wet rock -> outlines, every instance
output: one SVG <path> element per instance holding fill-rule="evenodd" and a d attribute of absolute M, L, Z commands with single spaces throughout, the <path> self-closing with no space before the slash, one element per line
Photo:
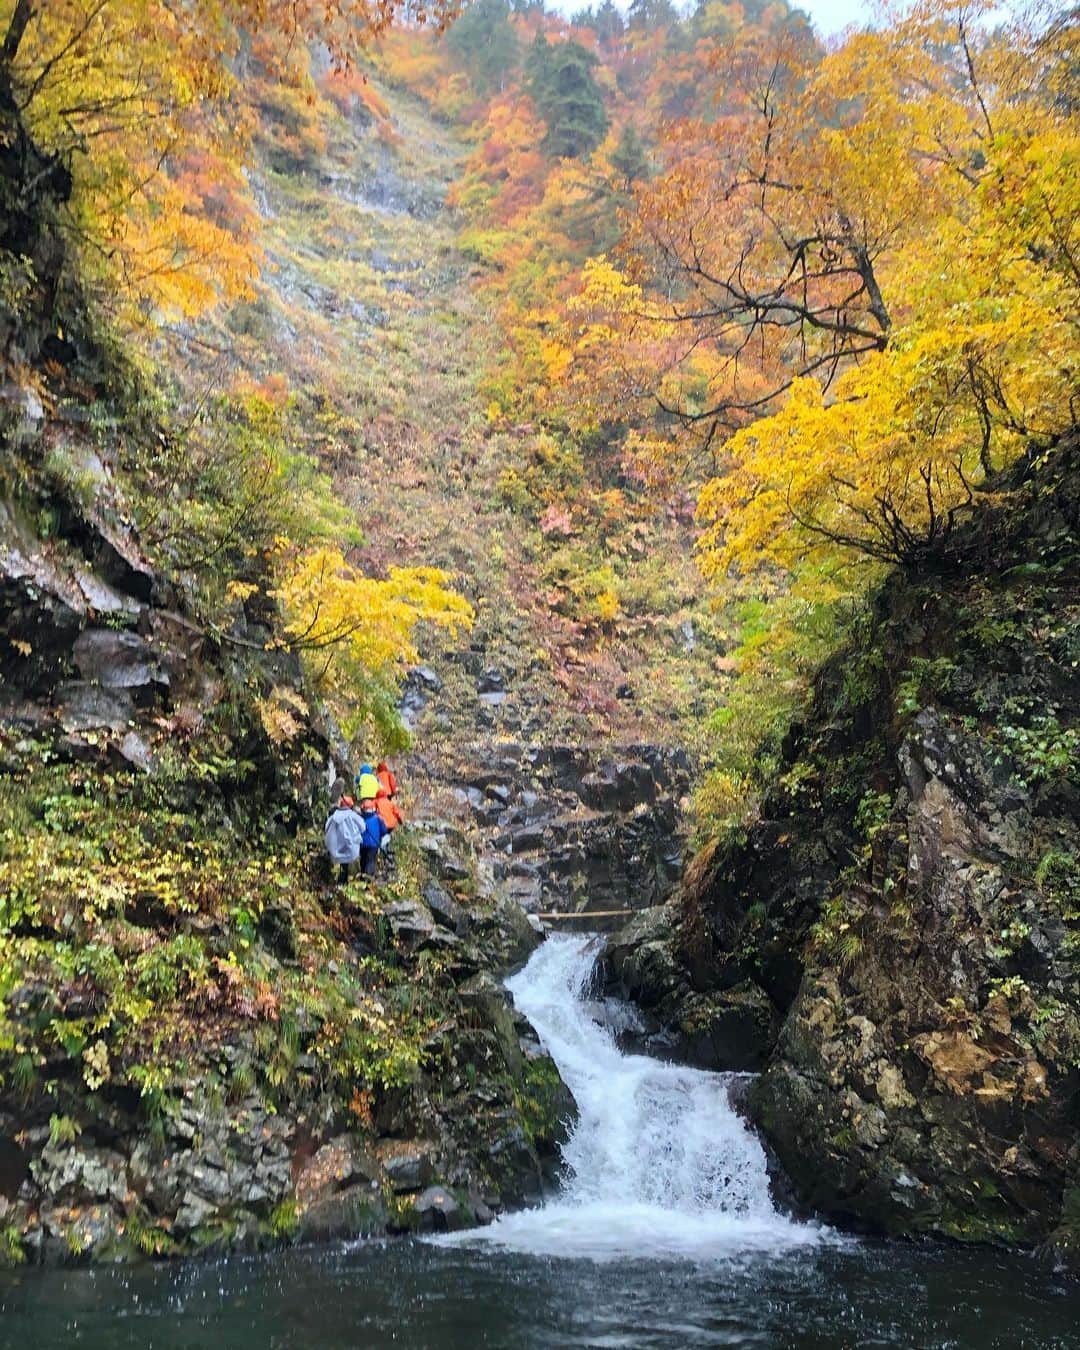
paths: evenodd
<path fill-rule="evenodd" d="M 580 792 L 583 801 L 593 809 L 627 811 L 640 804 L 653 802 L 657 794 L 657 786 L 651 768 L 645 763 L 633 761 L 605 764 L 596 772 L 584 776 L 580 783 Z"/>
<path fill-rule="evenodd" d="M 67 732 L 83 732 L 92 730 L 107 729 L 119 734 L 125 733 L 135 716 L 135 709 L 129 692 L 125 689 L 105 689 L 98 685 L 79 682 L 70 682 L 57 689 L 56 710 L 59 722 Z"/>
<path fill-rule="evenodd" d="M 520 905 L 505 895 L 497 899 L 492 913 L 477 918 L 474 930 L 478 939 L 483 942 L 493 969 L 499 973 L 508 973 L 521 967 L 539 944 L 540 939 Z"/>
<path fill-rule="evenodd" d="M 310 1241 L 325 1241 L 378 1236 L 387 1231 L 388 1213 L 377 1188 L 367 1182 L 318 1198 L 304 1208 L 299 1218 L 299 1236 Z"/>
<path fill-rule="evenodd" d="M 121 739 L 119 743 L 119 751 L 121 755 L 128 763 L 144 772 L 151 772 L 154 766 L 154 757 L 148 741 L 137 732 L 129 731 Z"/>
<path fill-rule="evenodd" d="M 103 1205 L 90 1205 L 76 1209 L 69 1207 L 56 1207 L 46 1204 L 40 1210 L 38 1216 L 41 1234 L 41 1254 L 44 1259 L 62 1263 L 106 1260 L 120 1249 L 121 1222 L 114 1209 Z"/>
<path fill-rule="evenodd" d="M 397 1193 L 416 1191 L 427 1185 L 433 1175 L 432 1153 L 428 1146 L 414 1142 L 382 1141 L 376 1150 L 391 1189 Z"/>
<path fill-rule="evenodd" d="M 1080 1030 L 1074 962 L 1063 939 L 1074 883 L 1046 884 L 1052 858 L 1073 877 L 1079 846 L 1075 769 L 1037 769 L 1031 737 L 1053 740 L 1045 709 L 1061 727 L 1080 724 L 1080 684 L 1074 666 L 1027 611 L 1022 576 L 1046 573 L 1048 541 L 1076 530 L 1080 445 L 1072 445 L 1058 479 L 1026 487 L 1002 508 L 988 506 L 956 545 L 949 569 L 894 577 L 879 595 L 866 647 L 845 651 L 820 673 L 813 707 L 784 743 L 782 772 L 743 834 L 691 866 L 674 928 L 642 929 L 609 952 L 610 977 L 635 993 L 663 1033 L 702 1032 L 710 1046 L 713 1012 L 738 1000 L 765 1025 L 765 994 L 779 1015 L 768 1035 L 768 1062 L 749 1096 L 750 1106 L 802 1200 L 836 1221 L 889 1232 L 1038 1247 L 1072 1224 L 1068 1197 L 1080 1193 L 1080 1150 L 1075 1142 L 1075 1050 Z M 1061 552 L 1046 603 L 1057 613 L 1074 612 L 1079 583 L 1074 553 Z M 973 626 L 1013 633 L 1003 641 L 972 638 Z"/>
<path fill-rule="evenodd" d="M 190 1189 L 184 1192 L 180 1206 L 175 1215 L 174 1225 L 179 1233 L 192 1233 L 204 1226 L 217 1215 L 219 1206 L 217 1202 Z"/>
<path fill-rule="evenodd" d="M 482 972 L 462 985 L 459 990 L 459 997 L 463 1006 L 472 1016 L 493 1032 L 499 1045 L 502 1060 L 513 1073 L 519 1072 L 522 1066 L 520 1046 L 508 994 L 502 984 L 487 972 Z"/>
<path fill-rule="evenodd" d="M 416 1197 L 415 1206 L 420 1231 L 428 1232 L 439 1231 L 455 1231 L 468 1226 L 469 1217 L 450 1193 L 440 1186 L 433 1186 L 426 1189 Z"/>
<path fill-rule="evenodd" d="M 131 689 L 153 684 L 168 684 L 167 680 L 153 650 L 145 640 L 136 633 L 106 629 L 88 628 L 80 634 L 73 647 L 73 657 L 83 679 L 110 689 Z"/>
<path fill-rule="evenodd" d="M 603 960 L 605 991 L 632 1002 L 643 1014 L 643 1026 L 619 1037 L 625 1047 L 717 1071 L 760 1071 L 774 1042 L 779 1024 L 777 1011 L 761 988 L 747 979 L 719 990 L 703 991 L 695 988 L 672 948 L 678 928 L 678 912 L 668 905 L 643 911 L 609 938 Z"/>
<path fill-rule="evenodd" d="M 470 875 L 470 870 L 462 854 L 445 834 L 433 831 L 425 831 L 414 834 L 415 843 L 427 857 L 437 876 L 447 881 L 465 881 Z"/>
<path fill-rule="evenodd" d="M 776 1011 L 763 991 L 748 980 L 729 989 L 694 998 L 683 1003 L 678 1028 L 681 1039 L 674 1047 L 678 1059 L 715 1071 L 759 1072 L 763 1067 L 775 1039 L 779 1021 Z"/>
<path fill-rule="evenodd" d="M 64 1199 L 73 1204 L 124 1200 L 129 1188 L 125 1159 L 119 1153 L 88 1147 L 50 1147 L 45 1148 L 38 1159 L 31 1163 L 30 1172 L 43 1193 L 53 1198 Z"/>
<path fill-rule="evenodd" d="M 355 1180 L 361 1179 L 369 1183 L 377 1175 L 372 1162 L 364 1156 L 349 1136 L 339 1136 L 320 1147 L 302 1167 L 295 1181 L 295 1195 L 298 1202 L 307 1208 L 343 1189 Z"/>

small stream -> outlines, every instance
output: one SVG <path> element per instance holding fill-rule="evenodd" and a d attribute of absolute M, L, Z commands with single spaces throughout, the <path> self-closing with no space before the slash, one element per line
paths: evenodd
<path fill-rule="evenodd" d="M 702 1345 L 824 1350 L 907 1346 L 945 1350 L 1080 1347 L 1080 1296 L 1075 1285 L 1059 1280 L 1030 1258 L 998 1252 L 852 1239 L 780 1214 L 771 1200 L 763 1150 L 729 1103 L 730 1078 L 622 1054 L 588 1004 L 589 938 L 556 936 L 544 943 L 510 989 L 555 1058 L 580 1107 L 580 1119 L 564 1151 L 565 1181 L 561 1194 L 542 1207 L 504 1217 L 488 1228 L 428 1241 L 367 1242 L 224 1260 L 114 1269 L 23 1271 L 0 1276 L 0 1350 L 83 1346 L 101 1350 L 274 1350 L 292 1347 L 314 1350 L 468 1350 L 475 1345 L 521 1350 L 573 1347 L 681 1350 Z"/>

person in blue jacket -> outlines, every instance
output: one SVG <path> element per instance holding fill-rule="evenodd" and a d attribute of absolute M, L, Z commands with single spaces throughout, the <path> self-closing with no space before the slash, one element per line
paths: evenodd
<path fill-rule="evenodd" d="M 363 835 L 360 847 L 360 873 L 362 878 L 369 878 L 375 875 L 377 859 L 382 841 L 385 835 L 390 832 L 378 812 L 375 800 L 369 799 L 360 802 L 360 819 L 363 826 Z"/>

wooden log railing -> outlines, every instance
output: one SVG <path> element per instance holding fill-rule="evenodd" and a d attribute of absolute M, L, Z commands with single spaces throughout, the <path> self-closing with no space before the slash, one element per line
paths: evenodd
<path fill-rule="evenodd" d="M 631 916 L 639 911 L 627 908 L 614 910 L 570 912 L 540 912 L 537 916 L 542 922 L 601 919 Z"/>

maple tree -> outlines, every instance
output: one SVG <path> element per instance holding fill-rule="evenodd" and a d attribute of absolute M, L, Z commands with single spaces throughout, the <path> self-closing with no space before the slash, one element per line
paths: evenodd
<path fill-rule="evenodd" d="M 1058 65 L 1044 27 L 1015 29 L 974 43 L 966 7 L 925 5 L 886 33 L 854 39 L 822 69 L 817 86 L 856 94 L 861 115 L 849 132 L 823 128 L 822 179 L 834 193 L 847 180 L 864 204 L 863 239 L 871 237 L 867 218 L 901 210 L 889 227 L 878 226 L 881 307 L 871 287 L 847 289 L 844 300 L 858 307 L 854 319 L 845 314 L 843 337 L 858 343 L 860 329 L 877 340 L 837 361 L 837 335 L 789 366 L 788 397 L 775 412 L 775 387 L 762 405 L 771 415 L 741 428 L 726 444 L 729 472 L 710 481 L 701 498 L 705 563 L 714 576 L 734 565 L 745 571 L 773 561 L 792 567 L 813 543 L 883 560 L 917 563 L 947 540 L 976 490 L 1027 446 L 1047 448 L 1075 424 L 1080 330 L 1080 198 L 1075 117 L 1045 90 L 1045 74 Z M 876 335 L 866 317 L 879 319 Z"/>
<path fill-rule="evenodd" d="M 814 539 L 884 560 L 915 560 L 946 538 L 973 492 L 1032 437 L 1046 445 L 1072 424 L 1077 351 L 1075 114 L 1060 87 L 1074 35 L 1070 26 L 1036 21 L 995 34 L 976 27 L 977 11 L 947 1 L 923 4 L 881 32 L 855 35 L 825 55 L 795 26 L 711 59 L 723 72 L 716 116 L 668 126 L 658 151 L 665 167 L 638 188 L 615 256 L 590 259 L 542 345 L 547 378 L 579 419 L 630 425 L 626 448 L 657 459 L 705 449 L 723 469 L 702 493 L 703 559 L 711 576 L 776 562 L 793 567 Z"/>
<path fill-rule="evenodd" d="M 348 564 L 339 549 L 324 546 L 304 552 L 289 568 L 274 594 L 286 616 L 284 635 L 290 648 L 303 654 L 316 691 L 333 702 L 343 715 L 345 728 L 351 735 L 365 726 L 389 747 L 401 746 L 401 729 L 397 711 L 397 678 L 407 666 L 419 660 L 413 634 L 419 624 L 435 625 L 453 633 L 471 626 L 474 614 L 467 600 L 447 588 L 449 577 L 440 569 L 391 567 L 385 580 L 367 576 Z"/>
<path fill-rule="evenodd" d="M 546 125 L 535 102 L 510 81 L 497 95 L 460 102 L 454 115 L 477 144 L 451 197 L 466 219 L 461 239 L 498 314 L 504 346 L 481 380 L 493 428 L 537 425 L 566 458 L 578 452 L 585 470 L 568 483 L 546 463 L 521 462 L 499 479 L 506 500 L 534 520 L 551 549 L 552 604 L 570 618 L 593 621 L 599 572 L 629 535 L 636 514 L 698 496 L 699 558 L 716 595 L 738 685 L 731 698 L 743 736 L 718 723 L 713 744 L 741 745 L 730 779 L 737 797 L 752 747 L 775 736 L 854 603 L 888 564 L 927 565 L 1016 456 L 1044 452 L 1075 423 L 1077 320 L 1076 19 L 1066 8 L 1044 2 L 1016 18 L 983 4 L 930 0 L 891 9 L 874 32 L 853 32 L 824 48 L 803 15 L 780 4 L 730 5 L 710 0 L 682 18 L 662 3 L 636 5 L 627 22 L 609 5 L 564 22 L 553 15 L 510 14 L 521 51 L 575 41 L 591 52 L 611 129 L 584 160 L 553 160 L 539 152 Z M 458 74 L 429 43 L 424 96 L 443 100 Z M 598 533 L 603 495 L 622 493 L 623 538 Z"/>

